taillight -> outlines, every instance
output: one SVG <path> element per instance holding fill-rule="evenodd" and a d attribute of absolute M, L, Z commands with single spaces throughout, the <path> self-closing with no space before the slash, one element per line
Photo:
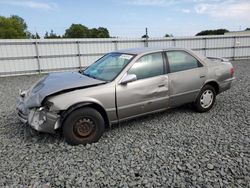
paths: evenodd
<path fill-rule="evenodd" d="M 234 68 L 231 68 L 230 71 L 231 76 L 233 76 L 235 71 L 234 72 Z"/>

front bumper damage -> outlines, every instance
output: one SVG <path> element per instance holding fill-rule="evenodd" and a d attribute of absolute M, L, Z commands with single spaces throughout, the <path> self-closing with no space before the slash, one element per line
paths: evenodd
<path fill-rule="evenodd" d="M 26 107 L 25 98 L 20 96 L 20 97 L 17 98 L 17 106 L 18 116 L 22 123 L 27 123 L 34 129 L 40 132 L 53 133 L 60 127 L 60 115 L 57 114 L 49 111 L 43 107 L 29 109 Z"/>

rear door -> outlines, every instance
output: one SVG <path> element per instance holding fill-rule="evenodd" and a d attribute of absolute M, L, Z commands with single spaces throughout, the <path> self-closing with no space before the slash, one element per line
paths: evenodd
<path fill-rule="evenodd" d="M 163 54 L 160 52 L 149 54 L 142 57 L 136 62 L 134 64 L 126 74 L 134 74 L 137 76 L 137 80 L 126 84 L 126 85 L 117 84 L 116 88 L 117 98 L 117 103 L 118 115 L 119 119 L 126 119 L 140 115 L 168 108 L 169 89 L 168 88 L 168 77 L 165 73 L 165 66 L 163 58 Z"/>
<path fill-rule="evenodd" d="M 172 107 L 184 104 L 185 103 L 193 102 L 199 92 L 205 81 L 206 71 L 205 67 L 193 56 L 187 52 L 185 51 L 179 50 L 177 51 L 168 51 L 166 52 L 168 64 L 169 64 L 169 72 L 170 102 L 170 106 Z"/>

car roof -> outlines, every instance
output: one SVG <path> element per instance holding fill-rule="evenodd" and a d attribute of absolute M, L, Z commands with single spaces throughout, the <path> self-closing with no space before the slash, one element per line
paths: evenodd
<path fill-rule="evenodd" d="M 114 52 L 123 53 L 133 54 L 137 55 L 140 54 L 149 53 L 161 51 L 176 50 L 185 50 L 182 48 L 176 48 L 172 47 L 164 48 L 156 48 L 148 47 L 144 47 L 142 48 L 134 48 L 124 49 L 116 51 Z"/>

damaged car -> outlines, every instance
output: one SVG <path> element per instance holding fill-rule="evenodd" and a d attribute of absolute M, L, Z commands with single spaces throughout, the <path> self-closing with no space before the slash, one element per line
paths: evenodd
<path fill-rule="evenodd" d="M 53 133 L 60 129 L 67 143 L 74 145 L 92 143 L 98 141 L 104 132 L 105 128 L 126 120 L 176 107 L 187 103 L 191 103 L 196 111 L 201 112 L 207 112 L 213 107 L 217 95 L 230 88 L 234 79 L 234 69 L 231 63 L 225 59 L 217 58 L 208 58 L 197 54 L 190 50 L 179 48 L 156 49 L 154 48 L 139 48 L 116 51 L 106 54 L 84 70 L 76 72 L 52 73 L 46 76 L 35 84 L 30 89 L 21 92 L 17 99 L 17 110 L 19 118 L 23 123 L 27 123 L 34 129 L 41 132 Z"/>

